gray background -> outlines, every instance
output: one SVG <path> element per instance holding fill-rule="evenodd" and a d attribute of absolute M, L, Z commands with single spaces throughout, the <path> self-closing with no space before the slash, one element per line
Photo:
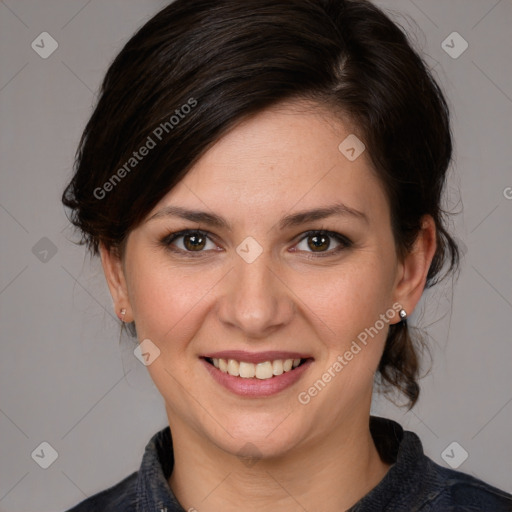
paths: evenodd
<path fill-rule="evenodd" d="M 69 242 L 73 237 L 60 202 L 61 191 L 70 174 L 75 149 L 96 97 L 96 91 L 110 61 L 135 30 L 167 2 L 144 0 L 44 0 L 0 1 L 0 109 L 1 121 L 0 162 L 0 223 L 1 227 L 0 314 L 2 339 L 0 365 L 0 511 L 60 511 L 117 482 L 138 468 L 145 445 L 153 433 L 167 425 L 163 402 L 142 364 L 133 356 L 128 338 L 120 340 L 120 330 L 98 260 L 91 261 L 83 248 Z M 434 370 L 422 381 L 422 396 L 416 408 L 408 414 L 377 397 L 372 412 L 398 419 L 407 429 L 418 432 L 431 459 L 446 466 L 441 454 L 455 440 L 470 454 L 458 468 L 512 493 L 512 397 L 510 323 L 512 312 L 512 174 L 511 170 L 512 108 L 511 38 L 512 6 L 511 0 L 381 0 L 380 5 L 397 13 L 395 19 L 409 32 L 445 89 L 452 109 L 455 152 L 445 208 L 456 211 L 452 228 L 465 253 L 460 278 L 453 288 L 450 280 L 426 293 L 410 322 L 428 328 Z M 45 440 L 58 452 L 58 459 L 45 471 L 30 455 Z M 45 30 L 58 42 L 58 49 L 45 60 L 30 45 Z M 458 58 L 451 58 L 441 44 L 455 30 L 470 44 Z M 453 41 L 453 51 L 461 49 L 460 41 Z M 451 459 L 461 456 L 457 447 Z"/>

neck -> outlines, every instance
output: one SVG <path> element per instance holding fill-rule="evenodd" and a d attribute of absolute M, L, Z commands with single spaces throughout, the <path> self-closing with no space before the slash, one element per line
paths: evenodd
<path fill-rule="evenodd" d="M 279 457 L 241 461 L 237 456 L 220 449 L 190 429 L 176 422 L 171 425 L 173 439 L 175 464 L 168 482 L 178 500 L 186 510 L 196 510 L 203 512 L 238 512 L 243 504 L 244 512 L 265 511 L 317 510 L 320 502 L 324 512 L 337 512 L 348 509 L 379 483 L 390 467 L 381 460 L 370 433 L 368 415 L 358 421 L 344 422 L 326 435 L 310 440 L 299 447 Z"/>

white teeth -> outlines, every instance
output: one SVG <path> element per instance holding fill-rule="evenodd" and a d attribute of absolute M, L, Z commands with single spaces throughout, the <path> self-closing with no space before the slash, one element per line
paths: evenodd
<path fill-rule="evenodd" d="M 277 360 L 273 362 L 273 375 L 277 376 L 282 374 L 283 372 L 283 361 L 281 360 Z"/>
<path fill-rule="evenodd" d="M 295 368 L 300 364 L 301 359 L 292 359 L 268 361 L 255 364 L 241 361 L 241 362 L 231 359 L 212 358 L 213 365 L 224 373 L 234 376 L 238 376 L 244 378 L 256 378 L 262 380 L 270 379 L 274 376 L 278 376 Z"/>
<path fill-rule="evenodd" d="M 235 376 L 239 376 L 240 372 L 239 371 L 239 364 L 236 360 L 230 359 L 228 361 L 227 368 L 227 372 L 231 375 Z"/>
<path fill-rule="evenodd" d="M 240 361 L 239 367 L 240 373 L 240 377 L 245 378 L 251 378 L 255 376 L 255 366 L 253 363 L 241 362 Z"/>
<path fill-rule="evenodd" d="M 256 378 L 261 379 L 268 379 L 272 377 L 273 375 L 273 366 L 271 362 L 267 361 L 262 363 L 258 363 L 256 366 L 256 370 L 255 374 Z"/>

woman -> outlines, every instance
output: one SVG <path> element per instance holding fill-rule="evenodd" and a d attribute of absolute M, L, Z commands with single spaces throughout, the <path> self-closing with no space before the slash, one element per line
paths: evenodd
<path fill-rule="evenodd" d="M 512 496 L 468 475 L 441 467 L 425 456 L 419 438 L 391 420 L 369 416 L 374 383 L 402 392 L 411 408 L 418 399 L 418 355 L 406 321 L 426 289 L 440 280 L 444 263 L 448 273 L 458 270 L 459 249 L 445 228 L 440 204 L 452 151 L 448 108 L 439 87 L 400 29 L 379 8 L 362 0 L 177 0 L 157 14 L 129 41 L 108 70 L 96 108 L 86 128 L 78 151 L 75 173 L 62 198 L 90 251 L 100 256 L 117 314 L 139 343 L 136 351 L 165 400 L 169 427 L 155 434 L 147 446 L 140 469 L 112 488 L 82 502 L 71 510 L 168 511 L 311 511 L 512 510 Z"/>

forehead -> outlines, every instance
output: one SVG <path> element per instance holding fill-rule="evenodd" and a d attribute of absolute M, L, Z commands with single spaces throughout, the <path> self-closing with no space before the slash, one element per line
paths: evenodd
<path fill-rule="evenodd" d="M 306 107 L 301 104 L 291 104 L 269 109 L 241 122 L 226 134 L 201 157 L 182 180 L 159 203 L 152 214 L 164 205 L 174 204 L 211 210 L 231 218 L 246 213 L 262 220 L 264 215 L 295 211 L 341 202 L 366 214 L 369 218 L 381 216 L 387 208 L 387 201 L 380 183 L 374 173 L 366 149 L 353 161 L 347 157 L 345 139 L 353 146 L 356 136 L 348 124 L 319 108 Z M 362 147 L 355 147 L 359 153 Z"/>

